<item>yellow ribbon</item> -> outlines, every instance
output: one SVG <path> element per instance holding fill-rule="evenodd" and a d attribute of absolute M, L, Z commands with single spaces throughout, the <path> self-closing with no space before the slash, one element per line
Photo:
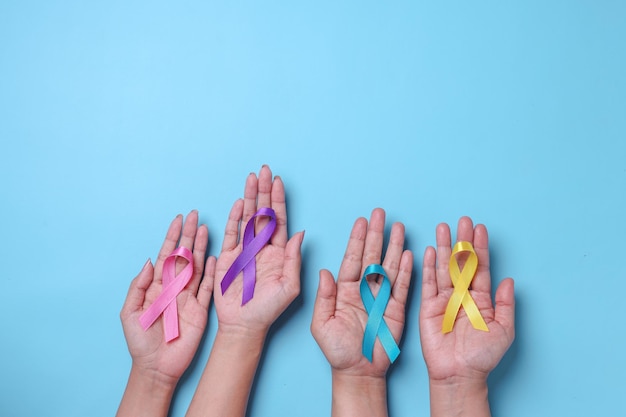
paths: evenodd
<path fill-rule="evenodd" d="M 449 266 L 450 277 L 454 287 L 454 291 L 449 300 L 444 316 L 442 328 L 442 333 L 448 333 L 452 331 L 457 315 L 462 304 L 468 318 L 475 329 L 486 331 L 490 331 L 489 330 L 475 302 L 469 292 L 469 286 L 475 275 L 478 265 L 478 257 L 471 243 L 464 241 L 460 241 L 455 244 L 450 257 Z M 461 271 L 457 262 L 456 255 L 461 252 L 469 252 L 469 256 L 465 263 L 463 270 Z"/>

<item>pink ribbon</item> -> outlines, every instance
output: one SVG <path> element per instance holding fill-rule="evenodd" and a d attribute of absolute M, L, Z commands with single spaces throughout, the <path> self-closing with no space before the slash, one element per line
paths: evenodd
<path fill-rule="evenodd" d="M 193 259 L 192 252 L 188 249 L 181 246 L 174 250 L 166 259 L 163 264 L 162 283 L 163 285 L 161 294 L 157 297 L 151 305 L 140 317 L 140 323 L 145 332 L 163 313 L 165 339 L 167 343 L 179 336 L 178 315 L 176 297 L 188 284 L 193 274 Z M 177 276 L 176 274 L 176 257 L 181 257 L 189 262 Z"/>
<path fill-rule="evenodd" d="M 255 257 L 269 241 L 277 226 L 276 215 L 273 209 L 265 207 L 259 209 L 255 214 L 247 223 L 245 227 L 242 245 L 242 251 L 233 263 L 225 275 L 221 282 L 221 290 L 223 295 L 239 273 L 243 271 L 243 283 L 242 306 L 253 298 L 256 279 L 256 266 Z M 268 224 L 255 236 L 254 232 L 255 220 L 259 216 L 266 216 L 270 217 Z"/>

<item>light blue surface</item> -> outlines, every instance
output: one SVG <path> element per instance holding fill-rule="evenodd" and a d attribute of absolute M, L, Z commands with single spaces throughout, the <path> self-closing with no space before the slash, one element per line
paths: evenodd
<path fill-rule="evenodd" d="M 624 254 L 626 186 L 626 3 L 618 1 L 432 2 L 398 1 L 233 2 L 7 1 L 0 2 L 0 139 L 1 209 L 0 280 L 2 331 L 0 350 L 0 416 L 113 416 L 125 386 L 130 363 L 118 316 L 129 283 L 148 257 L 155 257 L 171 218 L 196 207 L 210 230 L 210 252 L 217 255 L 229 207 L 242 193 L 245 176 L 267 162 L 286 182 L 291 233 L 306 228 L 301 296 L 276 326 L 268 342 L 250 405 L 249 416 L 323 416 L 330 412 L 330 370 L 308 330 L 320 267 L 337 271 L 353 221 L 380 205 L 388 211 L 388 221 L 404 221 L 418 273 L 424 248 L 434 243 L 435 224 L 444 221 L 456 227 L 457 217 L 467 214 L 490 228 L 493 279 L 516 278 L 517 340 L 489 381 L 494 416 L 615 416 L 624 410 Z M 427 378 L 420 348 L 418 322 L 420 272 L 413 283 L 401 355 L 389 375 L 389 408 L 393 417 L 426 416 L 429 408 Z M 183 416 L 209 352 L 217 323 L 212 309 L 207 339 L 177 392 L 171 416 Z"/>

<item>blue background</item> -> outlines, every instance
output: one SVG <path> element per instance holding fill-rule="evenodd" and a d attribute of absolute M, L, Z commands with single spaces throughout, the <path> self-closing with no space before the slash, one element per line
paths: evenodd
<path fill-rule="evenodd" d="M 388 221 L 404 221 L 416 262 L 402 353 L 389 375 L 390 413 L 396 417 L 428 415 L 428 382 L 419 342 L 418 318 L 422 253 L 434 240 L 435 225 L 467 215 L 490 228 L 493 279 L 516 278 L 517 340 L 489 380 L 493 415 L 520 416 L 579 416 L 620 414 L 626 386 L 624 379 L 624 205 L 626 201 L 626 3 L 619 1 L 447 1 L 443 2 L 321 1 L 206 2 L 194 1 L 4 1 L 0 2 L 0 173 L 1 182 L 0 305 L 0 414 L 4 416 L 113 416 L 125 386 L 130 363 L 118 315 L 129 284 L 148 257 L 155 257 L 171 218 L 196 208 L 210 230 L 210 253 L 217 255 L 230 205 L 242 194 L 246 175 L 266 163 L 286 181 L 291 234 L 306 228 L 301 295 L 273 329 L 255 385 L 248 414 L 255 416 L 329 415 L 331 398 L 330 369 L 308 330 L 320 268 L 338 269 L 353 221 L 378 205 L 387 209 Z M 211 308 L 207 338 L 177 391 L 171 415 L 183 416 L 209 352 L 218 322 Z"/>

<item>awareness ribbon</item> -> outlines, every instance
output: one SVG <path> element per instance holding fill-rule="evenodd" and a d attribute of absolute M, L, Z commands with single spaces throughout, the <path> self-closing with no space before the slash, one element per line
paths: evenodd
<path fill-rule="evenodd" d="M 373 351 L 376 338 L 377 336 L 392 364 L 401 352 L 391 333 L 385 321 L 383 316 L 391 294 L 391 284 L 383 267 L 378 264 L 371 264 L 365 269 L 360 286 L 360 293 L 365 308 L 368 314 L 368 318 L 364 334 L 362 346 L 362 354 L 372 363 Z M 367 277 L 374 274 L 378 274 L 382 276 L 382 282 L 377 296 L 375 299 L 367 282 Z"/>
<path fill-rule="evenodd" d="M 244 232 L 242 247 L 242 251 L 229 268 L 221 282 L 221 290 L 223 295 L 241 271 L 243 271 L 243 286 L 242 305 L 244 305 L 253 298 L 256 279 L 256 266 L 255 257 L 269 241 L 276 228 L 276 215 L 273 209 L 265 207 L 258 210 L 247 223 Z M 267 225 L 255 236 L 254 232 L 255 220 L 259 216 L 269 216 L 270 219 Z"/>
<path fill-rule="evenodd" d="M 163 313 L 165 339 L 167 343 L 179 336 L 178 315 L 176 297 L 188 284 L 193 274 L 193 256 L 190 250 L 181 246 L 174 250 L 164 261 L 162 277 L 163 286 L 161 294 L 156 298 L 152 304 L 140 317 L 140 323 L 145 332 Z M 176 257 L 181 257 L 188 261 L 187 265 L 183 269 L 177 276 L 176 274 Z"/>
<path fill-rule="evenodd" d="M 475 329 L 486 331 L 488 332 L 489 330 L 475 302 L 469 292 L 469 286 L 474 277 L 478 264 L 478 257 L 471 243 L 466 241 L 460 241 L 455 244 L 449 262 L 449 271 L 454 290 L 449 300 L 444 316 L 442 328 L 442 333 L 448 333 L 452 331 L 460 307 L 462 304 L 468 318 Z M 462 271 L 461 271 L 457 261 L 456 255 L 461 252 L 468 252 L 469 254 Z"/>

